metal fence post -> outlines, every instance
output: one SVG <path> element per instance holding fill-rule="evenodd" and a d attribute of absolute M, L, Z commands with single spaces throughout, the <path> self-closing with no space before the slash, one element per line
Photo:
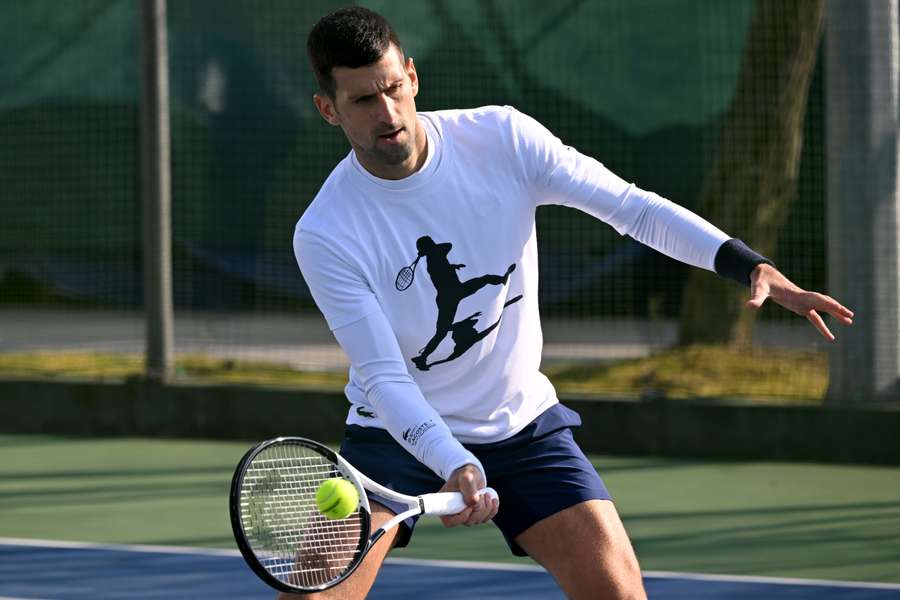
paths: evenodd
<path fill-rule="evenodd" d="M 166 0 L 138 0 L 140 28 L 140 195 L 143 207 L 144 292 L 146 317 L 146 377 L 151 380 L 166 381 L 172 369 L 174 350 L 171 256 L 171 189 L 168 66 L 166 17 Z"/>
<path fill-rule="evenodd" d="M 856 312 L 853 328 L 836 332 L 840 337 L 830 354 L 830 383 L 827 400 L 838 404 L 897 400 L 897 384 L 900 371 L 900 262 L 898 258 L 898 217 L 898 182 L 898 17 L 897 0 L 828 0 L 826 7 L 826 74 L 827 197 L 829 288 L 833 295 Z"/>

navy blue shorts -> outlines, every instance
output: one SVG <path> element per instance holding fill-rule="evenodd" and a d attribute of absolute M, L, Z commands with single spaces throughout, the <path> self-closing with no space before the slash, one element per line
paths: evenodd
<path fill-rule="evenodd" d="M 537 522 L 578 503 L 593 499 L 612 499 L 603 482 L 574 440 L 571 429 L 581 424 L 580 416 L 574 411 L 557 403 L 539 416 L 515 436 L 495 443 L 466 445 L 480 460 L 486 472 L 489 485 L 497 491 L 501 500 L 499 512 L 493 520 L 502 533 L 513 554 L 524 557 L 527 553 L 514 541 L 516 537 Z M 389 488 L 408 495 L 418 495 L 437 491 L 445 483 L 437 475 L 404 449 L 383 429 L 348 425 L 340 452 L 351 464 L 372 479 Z M 408 545 L 416 519 L 408 519 L 401 524 L 396 548 Z M 397 512 L 403 507 L 371 493 L 370 498 Z"/>

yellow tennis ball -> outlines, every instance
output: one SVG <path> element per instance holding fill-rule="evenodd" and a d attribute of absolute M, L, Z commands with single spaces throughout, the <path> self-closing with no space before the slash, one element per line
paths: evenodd
<path fill-rule="evenodd" d="M 356 487 L 348 480 L 341 478 L 331 478 L 323 482 L 319 487 L 316 494 L 316 503 L 319 510 L 329 519 L 345 519 L 358 508 L 360 498 Z"/>

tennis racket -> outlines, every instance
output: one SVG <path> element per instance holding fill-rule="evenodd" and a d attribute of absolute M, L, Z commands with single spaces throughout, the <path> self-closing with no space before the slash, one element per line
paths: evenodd
<path fill-rule="evenodd" d="M 413 281 L 416 266 L 422 255 L 419 255 L 411 265 L 402 268 L 397 275 L 395 282 L 395 286 L 398 291 L 404 291 L 409 288 Z"/>
<path fill-rule="evenodd" d="M 348 577 L 360 564 L 368 551 L 385 533 L 407 518 L 419 515 L 449 515 L 459 513 L 466 507 L 462 494 L 455 492 L 433 493 L 420 496 L 408 496 L 383 487 L 358 471 L 338 454 L 322 444 L 301 437 L 282 437 L 263 442 L 248 451 L 237 466 L 232 482 L 230 496 L 230 511 L 233 532 L 241 553 L 252 570 L 265 582 L 278 590 L 291 593 L 320 591 L 333 587 Z M 341 476 L 356 486 L 360 500 L 358 508 L 345 519 L 331 520 L 318 510 L 315 495 L 322 481 Z M 406 509 L 371 533 L 371 511 L 366 490 L 406 505 Z M 496 492 L 486 487 L 485 492 L 496 498 Z"/>

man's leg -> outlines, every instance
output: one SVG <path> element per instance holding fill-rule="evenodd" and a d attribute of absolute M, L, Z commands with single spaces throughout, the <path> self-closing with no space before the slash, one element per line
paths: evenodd
<path fill-rule="evenodd" d="M 438 314 L 435 333 L 426 345 L 417 356 L 411 359 L 419 370 L 427 371 L 430 365 L 427 365 L 427 358 L 438 346 L 451 330 L 459 301 L 442 301 L 438 299 Z"/>
<path fill-rule="evenodd" d="M 608 500 L 590 500 L 572 506 L 539 521 L 515 538 L 516 542 L 535 560 L 552 574 L 568 597 L 573 600 L 645 600 L 646 596 L 636 555 L 613 503 Z"/>
<path fill-rule="evenodd" d="M 293 594 L 281 593 L 277 596 L 277 600 L 298 600 L 302 599 L 317 600 L 363 600 L 372 586 L 385 558 L 397 539 L 399 526 L 393 528 L 384 535 L 367 554 L 363 561 L 351 576 L 333 588 L 325 591 L 312 594 Z M 372 527 L 373 531 L 394 516 L 394 512 L 375 502 L 369 502 L 372 510 Z"/>
<path fill-rule="evenodd" d="M 459 296 L 461 299 L 472 295 L 487 285 L 505 285 L 509 279 L 509 275 L 515 270 L 516 264 L 511 264 L 503 276 L 488 274 L 470 279 L 461 284 L 461 292 Z"/>

